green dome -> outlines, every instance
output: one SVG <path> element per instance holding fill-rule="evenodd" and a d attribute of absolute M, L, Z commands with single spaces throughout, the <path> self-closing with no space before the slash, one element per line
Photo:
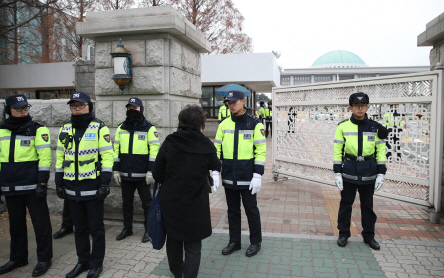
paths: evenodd
<path fill-rule="evenodd" d="M 320 57 L 313 63 L 312 67 L 330 67 L 331 64 L 346 64 L 343 66 L 338 65 L 337 67 L 347 67 L 346 65 L 354 67 L 364 66 L 365 67 L 366 65 L 362 59 L 360 57 L 353 53 L 348 51 L 340 50 L 334 50 L 336 51 L 331 51 L 325 54 Z"/>

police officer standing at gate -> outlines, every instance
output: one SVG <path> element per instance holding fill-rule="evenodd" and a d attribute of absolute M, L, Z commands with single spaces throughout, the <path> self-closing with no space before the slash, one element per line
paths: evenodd
<path fill-rule="evenodd" d="M 69 278 L 77 277 L 83 272 L 89 269 L 88 278 L 98 278 L 103 270 L 103 263 L 105 252 L 104 205 L 104 200 L 110 192 L 109 185 L 112 177 L 113 157 L 113 150 L 108 127 L 101 121 L 95 118 L 92 113 L 93 105 L 88 94 L 81 92 L 74 92 L 68 103 L 72 112 L 71 119 L 61 127 L 58 137 L 56 171 L 55 181 L 57 194 L 60 198 L 68 200 L 75 231 L 75 238 L 78 262 L 74 269 L 65 276 Z M 90 247 L 90 233 L 92 238 L 92 251 Z"/>
<path fill-rule="evenodd" d="M 115 239 L 122 240 L 133 234 L 132 228 L 134 192 L 137 188 L 144 211 L 144 219 L 145 233 L 142 239 L 144 243 L 149 241 L 147 229 L 147 218 L 152 198 L 150 190 L 150 185 L 154 182 L 151 171 L 155 161 L 159 148 L 159 141 L 157 132 L 155 126 L 150 122 L 146 120 L 143 114 L 144 108 L 142 101 L 135 97 L 131 97 L 126 107 L 126 119 L 117 129 L 115 137 L 114 150 L 114 176 L 117 183 L 121 185 L 123 207 L 124 227 L 122 231 Z"/>
<path fill-rule="evenodd" d="M 264 124 L 265 110 L 265 105 L 264 101 L 260 101 L 260 108 L 258 110 L 258 115 L 260 120 L 262 124 Z"/>
<path fill-rule="evenodd" d="M 350 236 L 351 213 L 357 190 L 360 196 L 362 225 L 363 229 L 362 234 L 365 243 L 375 250 L 379 250 L 381 248 L 374 238 L 375 234 L 375 225 L 377 217 L 373 210 L 373 194 L 382 187 L 386 171 L 385 158 L 385 142 L 384 140 L 387 136 L 387 131 L 383 126 L 376 122 L 369 119 L 366 113 L 368 109 L 369 98 L 367 94 L 361 92 L 350 95 L 349 102 L 352 117 L 338 124 L 334 140 L 334 162 L 335 182 L 341 193 L 341 198 L 338 216 L 338 221 L 339 237 L 336 243 L 341 247 L 345 247 Z"/>
<path fill-rule="evenodd" d="M 268 106 L 265 110 L 265 120 L 266 124 L 265 137 L 266 139 L 268 136 L 270 130 L 270 135 L 272 138 L 272 103 L 270 102 L 268 102 Z"/>
<path fill-rule="evenodd" d="M 226 103 L 226 96 L 224 99 L 224 105 L 223 105 L 219 108 L 218 119 L 218 123 L 222 122 L 225 118 L 230 117 L 231 114 L 227 104 Z"/>
<path fill-rule="evenodd" d="M 218 128 L 215 140 L 215 144 L 218 156 L 222 161 L 222 184 L 225 188 L 225 192 L 228 209 L 229 232 L 230 238 L 229 244 L 222 251 L 222 255 L 228 255 L 241 248 L 241 212 L 240 208 L 241 198 L 247 216 L 250 230 L 250 245 L 246 252 L 246 256 L 255 256 L 260 250 L 262 241 L 260 215 L 257 205 L 257 197 L 256 193 L 259 192 L 261 185 L 261 176 L 263 175 L 266 155 L 266 140 L 264 134 L 264 128 L 259 119 L 252 115 L 248 115 L 244 107 L 245 104 L 244 93 L 239 91 L 232 91 L 228 93 L 227 103 L 231 112 L 231 117 L 227 118 L 221 122 Z M 220 183 L 220 173 L 213 170 L 214 190 L 216 193 Z"/>
<path fill-rule="evenodd" d="M 31 106 L 23 94 L 17 94 L 7 97 L 5 110 L 9 116 L 0 126 L 0 152 L 1 171 L 0 178 L 1 190 L 6 200 L 9 216 L 11 242 L 10 247 L 10 261 L 4 265 L 0 267 L 0 274 L 5 274 L 17 268 L 28 264 L 28 245 L 26 215 L 26 209 L 28 209 L 34 229 L 36 238 L 38 263 L 32 273 L 33 278 L 45 274 L 51 265 L 51 260 L 53 256 L 52 243 L 52 231 L 48 207 L 46 200 L 47 192 L 47 185 L 50 175 L 51 154 L 49 130 L 40 123 L 32 121 L 32 117 L 28 114 Z"/>

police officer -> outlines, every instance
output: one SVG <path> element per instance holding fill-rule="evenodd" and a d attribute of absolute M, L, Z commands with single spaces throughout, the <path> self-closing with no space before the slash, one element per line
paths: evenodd
<path fill-rule="evenodd" d="M 260 121 L 261 119 L 262 124 L 264 124 L 265 112 L 265 105 L 264 101 L 260 101 L 260 108 L 258 110 L 258 114 Z"/>
<path fill-rule="evenodd" d="M 65 198 L 63 207 L 62 220 L 61 229 L 55 233 L 54 232 L 53 238 L 55 239 L 59 239 L 63 237 L 68 234 L 73 233 L 73 226 L 71 214 L 69 207 L 69 203 L 67 199 L 66 200 Z"/>
<path fill-rule="evenodd" d="M 386 145 L 389 151 L 387 153 L 387 158 L 391 157 L 393 152 L 397 152 L 397 157 L 401 159 L 400 145 L 398 145 L 399 138 L 398 136 L 402 131 L 403 124 L 402 117 L 403 115 L 399 114 L 393 104 L 391 104 L 390 107 L 390 113 L 386 113 L 384 114 L 384 118 L 385 122 L 384 125 L 392 135 L 386 143 Z M 391 147 L 393 143 L 394 147 Z M 396 147 L 396 151 L 394 150 Z"/>
<path fill-rule="evenodd" d="M 51 265 L 51 260 L 53 256 L 51 235 L 52 231 L 48 208 L 46 200 L 47 192 L 47 184 L 50 174 L 51 154 L 49 129 L 39 123 L 32 120 L 32 116 L 28 115 L 30 106 L 22 93 L 7 97 L 5 110 L 9 117 L 0 126 L 0 156 L 1 168 L 0 181 L 2 193 L 5 197 L 9 215 L 11 241 L 10 246 L 10 261 L 4 265 L 0 267 L 0 274 L 5 274 L 17 268 L 28 264 L 28 245 L 26 215 L 26 209 L 28 209 L 36 237 L 38 262 L 31 276 L 36 277 L 45 274 Z"/>
<path fill-rule="evenodd" d="M 366 113 L 368 109 L 369 98 L 367 94 L 360 92 L 351 95 L 349 99 L 349 103 L 352 114 L 351 118 L 340 123 L 337 128 L 334 140 L 334 162 L 335 182 L 341 193 L 341 198 L 338 216 L 338 221 L 339 237 L 337 243 L 340 247 L 345 247 L 350 236 L 350 225 L 353 201 L 354 202 L 357 190 L 359 191 L 361 206 L 362 224 L 363 228 L 362 235 L 365 243 L 369 245 L 372 249 L 379 250 L 381 246 L 374 240 L 375 232 L 375 225 L 377 217 L 373 210 L 373 194 L 382 187 L 386 171 L 385 158 L 385 139 L 387 135 L 387 131 L 383 126 L 376 122 L 369 119 Z"/>
<path fill-rule="evenodd" d="M 56 175 L 55 179 L 57 195 L 63 199 L 68 199 L 70 209 L 75 229 L 75 238 L 78 262 L 74 269 L 65 276 L 69 278 L 76 277 L 89 268 L 88 278 L 99 277 L 103 269 L 103 263 L 105 252 L 104 205 L 104 200 L 110 192 L 109 187 L 112 175 L 113 159 L 113 150 L 108 127 L 101 121 L 95 118 L 92 113 L 93 106 L 89 96 L 82 92 L 73 92 L 68 103 L 72 112 L 71 120 L 64 124 L 59 131 L 57 150 Z M 90 247 L 90 233 L 92 238 L 92 251 Z"/>
<path fill-rule="evenodd" d="M 265 137 L 266 139 L 268 136 L 270 130 L 270 135 L 272 138 L 272 103 L 270 102 L 268 102 L 268 106 L 265 110 L 265 120 L 266 124 Z"/>
<path fill-rule="evenodd" d="M 227 104 L 226 103 L 226 96 L 224 99 L 224 105 L 223 105 L 219 108 L 218 119 L 218 123 L 222 122 L 225 118 L 229 117 L 231 114 Z"/>
<path fill-rule="evenodd" d="M 150 122 L 146 120 L 143 114 L 144 108 L 142 101 L 135 97 L 131 97 L 126 107 L 126 119 L 117 129 L 115 137 L 114 150 L 114 176 L 117 183 L 121 185 L 123 206 L 124 227 L 122 231 L 115 239 L 122 240 L 133 234 L 132 228 L 133 214 L 133 203 L 135 190 L 137 189 L 141 200 L 144 211 L 144 219 L 145 233 L 142 239 L 144 243 L 149 241 L 149 237 L 147 231 L 147 218 L 152 198 L 150 190 L 150 185 L 154 182 L 151 171 L 155 161 L 159 148 L 159 141 L 157 132 L 155 126 Z"/>
<path fill-rule="evenodd" d="M 246 256 L 255 256 L 260 250 L 262 241 L 260 215 L 257 205 L 257 197 L 256 193 L 259 192 L 261 185 L 261 177 L 264 173 L 264 169 L 266 153 L 266 143 L 263 125 L 257 117 L 248 115 L 244 107 L 245 104 L 244 93 L 240 91 L 231 91 L 228 95 L 227 102 L 231 112 L 231 116 L 222 121 L 218 128 L 215 140 L 215 144 L 218 156 L 222 161 L 222 184 L 225 188 L 225 192 L 228 209 L 229 230 L 230 240 L 228 245 L 222 252 L 223 255 L 228 255 L 241 248 L 241 212 L 240 208 L 241 198 L 247 216 L 250 230 L 250 245 L 246 252 Z M 220 183 L 220 173 L 213 170 L 214 190 L 216 193 Z"/>

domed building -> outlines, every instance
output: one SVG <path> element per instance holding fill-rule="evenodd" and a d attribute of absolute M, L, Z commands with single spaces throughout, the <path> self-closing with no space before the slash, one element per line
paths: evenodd
<path fill-rule="evenodd" d="M 343 50 L 334 50 L 336 51 L 331 51 L 321 56 L 313 63 L 312 68 L 340 68 L 361 67 L 368 67 L 361 58 L 357 55 L 351 52 Z"/>
<path fill-rule="evenodd" d="M 352 52 L 344 50 L 336 50 L 325 53 L 316 59 L 310 68 L 302 68 L 284 69 L 281 73 L 280 86 L 286 86 L 326 82 L 345 80 L 352 79 L 368 78 L 381 76 L 392 75 L 429 71 L 429 66 L 395 67 L 369 67 L 359 56 Z"/>

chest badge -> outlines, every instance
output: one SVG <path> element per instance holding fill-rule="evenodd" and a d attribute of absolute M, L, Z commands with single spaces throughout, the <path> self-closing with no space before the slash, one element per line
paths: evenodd
<path fill-rule="evenodd" d="M 251 140 L 252 136 L 252 134 L 244 134 L 243 137 L 244 140 Z"/>
<path fill-rule="evenodd" d="M 368 141 L 370 142 L 374 142 L 375 140 L 375 136 L 368 136 Z"/>
<path fill-rule="evenodd" d="M 20 145 L 20 146 L 29 147 L 30 147 L 31 143 L 31 141 L 29 140 L 21 140 Z"/>
<path fill-rule="evenodd" d="M 138 140 L 145 140 L 146 136 L 144 135 L 138 135 Z"/>
<path fill-rule="evenodd" d="M 85 133 L 84 138 L 84 140 L 96 140 L 96 134 L 94 133 Z"/>

